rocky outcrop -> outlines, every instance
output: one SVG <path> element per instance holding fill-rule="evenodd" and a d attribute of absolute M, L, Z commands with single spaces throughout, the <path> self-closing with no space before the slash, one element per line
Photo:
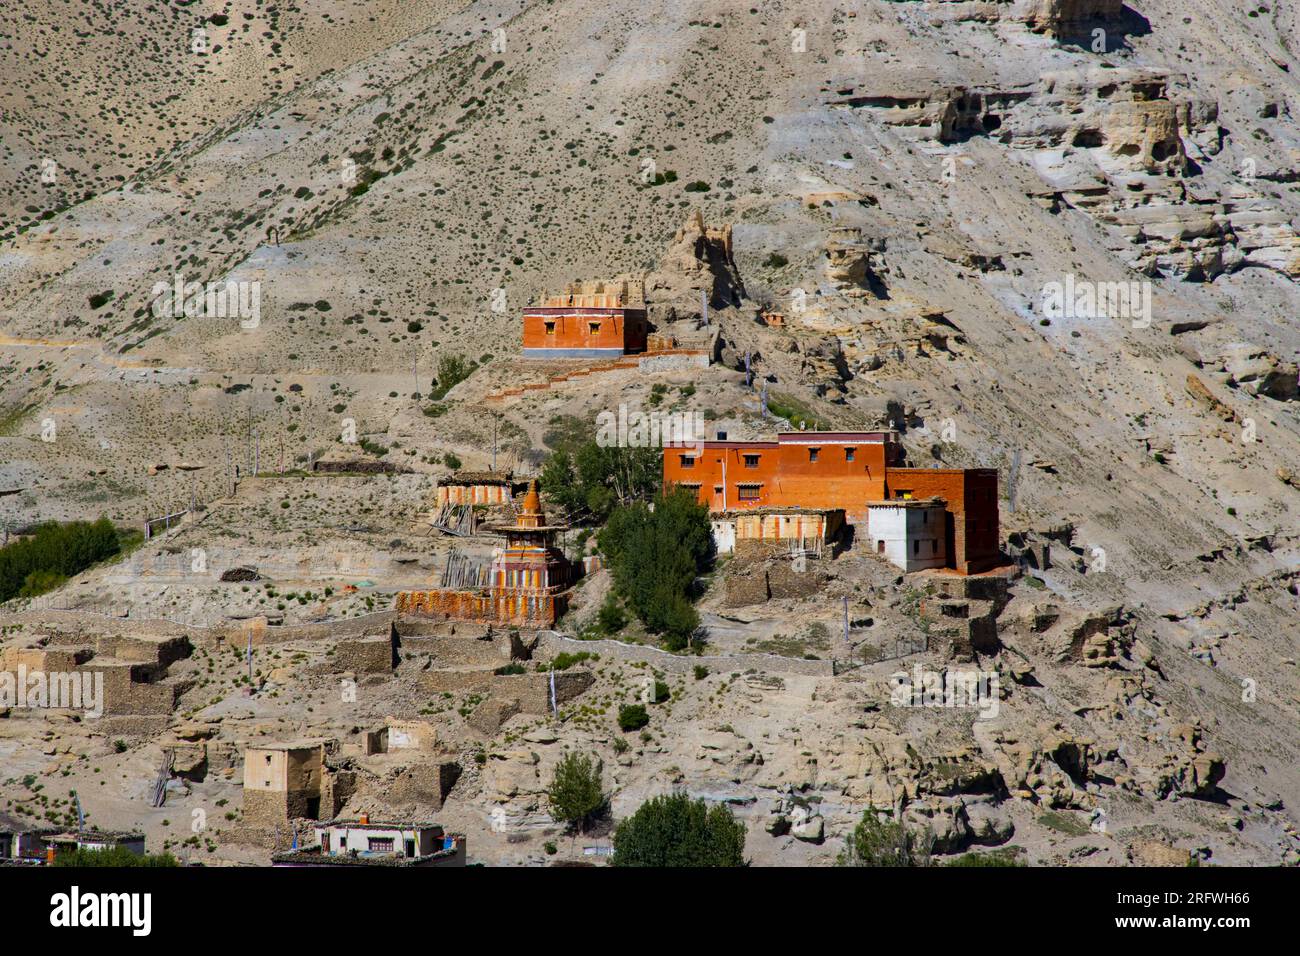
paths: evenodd
<path fill-rule="evenodd" d="M 737 304 L 746 294 L 733 257 L 731 224 L 708 228 L 699 209 L 695 210 L 677 231 L 655 270 L 646 276 L 645 291 L 650 321 L 660 329 L 675 322 L 691 319 L 702 320 L 701 292 L 707 300 L 710 308 L 717 309 Z"/>
<path fill-rule="evenodd" d="M 1059 39 L 1077 35 L 1100 23 L 1119 21 L 1123 8 L 1122 0 L 1032 0 L 1024 19 L 1029 30 L 1036 33 L 1043 33 Z"/>
<path fill-rule="evenodd" d="M 1094 68 L 1044 72 L 1037 87 L 963 87 L 912 78 L 885 90 L 845 84 L 824 88 L 832 107 L 860 110 L 899 132 L 945 144 L 984 134 L 1019 152 L 1045 185 L 1038 197 L 1053 212 L 1066 205 L 1084 211 L 1111 229 L 1120 251 L 1137 272 L 1201 281 L 1248 266 L 1268 268 L 1290 276 L 1300 276 L 1300 237 L 1280 205 L 1247 182 L 1233 184 L 1223 197 L 1208 198 L 1197 188 L 1199 169 L 1188 156 L 1211 157 L 1223 148 L 1217 103 L 1193 95 L 1186 78 L 1153 68 Z M 1060 36 L 1081 26 L 1110 21 L 1122 13 L 1119 0 L 1036 0 L 1026 20 L 1036 31 Z"/>
<path fill-rule="evenodd" d="M 1223 350 L 1220 368 L 1224 375 L 1225 384 L 1242 389 L 1252 396 L 1263 396 L 1282 401 L 1293 401 L 1300 397 L 1298 382 L 1300 371 L 1295 363 L 1284 363 L 1276 356 L 1262 348 L 1251 344 L 1238 342 L 1226 346 Z"/>
<path fill-rule="evenodd" d="M 826 258 L 826 274 L 830 284 L 840 293 L 851 298 L 873 297 L 884 298 L 888 295 L 883 279 L 885 243 L 883 238 L 863 238 L 861 228 L 851 227 L 833 228 L 824 247 Z"/>

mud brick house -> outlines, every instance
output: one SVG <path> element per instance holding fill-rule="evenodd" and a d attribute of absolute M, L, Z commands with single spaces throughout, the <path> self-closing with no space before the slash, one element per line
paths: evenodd
<path fill-rule="evenodd" d="M 815 509 L 786 506 L 732 510 L 711 515 L 711 524 L 718 553 L 745 553 L 760 549 L 785 548 L 819 553 L 839 535 L 844 524 L 844 511 L 837 509 Z"/>
<path fill-rule="evenodd" d="M 547 525 L 536 483 L 534 479 L 523 499 L 515 523 L 497 531 L 506 538 L 505 546 L 494 555 L 488 573 L 486 587 L 443 587 L 425 590 L 398 592 L 394 609 L 400 612 L 446 619 L 466 620 L 526 627 L 550 627 L 564 609 L 564 594 L 574 583 L 574 568 L 554 542 L 563 525 Z"/>
<path fill-rule="evenodd" d="M 47 859 L 50 851 L 56 854 L 81 850 L 97 851 L 122 848 L 138 856 L 145 855 L 145 837 L 143 833 L 135 832 L 103 832 L 94 829 L 78 833 L 70 832 L 53 834 L 46 837 Z"/>
<path fill-rule="evenodd" d="M 404 867 L 465 866 L 466 840 L 464 834 L 448 834 L 440 825 L 417 822 L 372 822 L 364 816 L 357 820 L 333 820 L 315 827 L 316 845 L 273 855 L 273 866 L 383 865 Z"/>
<path fill-rule="evenodd" d="M 43 859 L 45 855 L 45 838 L 58 832 L 55 828 L 44 827 L 37 823 L 25 822 L 0 810 L 0 862 L 8 860 L 35 861 Z"/>
<path fill-rule="evenodd" d="M 243 779 L 243 815 L 248 825 L 272 828 L 279 827 L 296 818 L 319 819 L 324 805 L 327 819 L 335 814 L 337 799 L 325 760 L 324 744 L 312 742 L 295 742 L 251 746 L 245 749 Z"/>
<path fill-rule="evenodd" d="M 876 553 L 907 572 L 945 566 L 947 557 L 946 538 L 946 502 L 939 498 L 926 499 L 900 499 L 870 503 L 868 524 L 871 540 L 870 545 Z"/>
<path fill-rule="evenodd" d="M 638 280 L 627 279 L 611 282 L 574 282 L 557 295 L 542 295 L 538 304 L 526 308 L 523 313 L 523 357 L 539 359 L 576 359 L 609 358 L 646 351 L 648 323 L 643 284 Z"/>
<path fill-rule="evenodd" d="M 912 565 L 932 566 L 935 561 L 919 562 L 921 548 L 931 550 L 930 559 L 943 552 L 944 565 L 965 574 L 987 571 L 999 561 L 997 470 L 903 468 L 904 452 L 896 432 L 798 432 L 780 432 L 774 440 L 750 441 L 720 440 L 664 447 L 663 483 L 690 488 L 715 516 L 756 509 L 779 514 L 784 509 L 842 511 L 859 547 L 865 546 L 907 570 L 919 569 L 900 559 L 905 546 Z M 915 517 L 899 516 L 900 509 L 877 508 L 882 534 L 872 535 L 873 503 L 939 498 L 944 502 L 942 544 L 930 526 L 932 507 L 918 508 Z M 896 544 L 881 549 L 880 541 L 892 541 Z"/>

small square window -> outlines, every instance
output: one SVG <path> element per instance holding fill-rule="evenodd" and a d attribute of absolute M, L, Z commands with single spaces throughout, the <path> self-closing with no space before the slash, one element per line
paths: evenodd
<path fill-rule="evenodd" d="M 743 456 L 744 462 L 744 466 L 747 468 L 757 468 L 759 465 L 760 456 L 756 454 L 747 454 Z"/>
<path fill-rule="evenodd" d="M 690 469 L 694 467 L 696 459 L 692 456 L 686 455 L 679 456 L 680 462 L 680 466 L 684 469 Z"/>
<path fill-rule="evenodd" d="M 548 335 L 555 335 L 556 324 L 553 320 L 544 321 L 545 333 Z"/>
<path fill-rule="evenodd" d="M 591 335 L 595 335 L 599 334 L 601 326 L 601 322 L 589 322 L 589 332 Z"/>
<path fill-rule="evenodd" d="M 809 462 L 817 462 L 820 450 L 819 448 L 809 448 Z"/>
<path fill-rule="evenodd" d="M 845 458 L 846 462 L 853 462 L 855 459 L 855 448 L 845 448 Z"/>

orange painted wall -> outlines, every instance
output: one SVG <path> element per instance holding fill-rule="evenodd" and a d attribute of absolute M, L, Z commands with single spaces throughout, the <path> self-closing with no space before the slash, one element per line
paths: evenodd
<path fill-rule="evenodd" d="M 804 432 L 796 439 L 771 442 L 706 442 L 697 457 L 695 448 L 664 448 L 664 483 L 698 486 L 698 499 L 716 511 L 763 507 L 801 507 L 813 509 L 843 509 L 850 524 L 866 518 L 866 502 L 884 497 L 888 460 L 896 460 L 899 447 L 888 441 L 853 440 L 851 434 L 813 439 Z M 747 456 L 758 456 L 753 466 L 745 464 Z M 815 462 L 809 453 L 812 448 L 818 449 Z M 852 461 L 846 454 L 846 449 L 853 450 Z"/>
<path fill-rule="evenodd" d="M 887 473 L 887 498 L 905 497 L 907 492 L 914 498 L 939 497 L 945 499 L 950 520 L 947 545 L 951 565 L 967 574 L 982 571 L 995 565 L 999 557 L 998 479 L 996 469 L 956 469 L 890 468 Z"/>
<path fill-rule="evenodd" d="M 939 469 L 894 467 L 901 458 L 901 447 L 892 441 L 854 442 L 849 432 L 834 436 L 791 433 L 774 442 L 705 442 L 698 456 L 694 447 L 668 447 L 663 450 L 664 485 L 676 484 L 696 487 L 698 500 L 714 512 L 761 507 L 800 507 L 814 509 L 842 509 L 849 524 L 867 523 L 867 502 L 896 498 L 908 493 L 914 498 L 943 497 L 947 511 L 947 550 L 950 564 L 962 573 L 976 573 L 997 565 L 999 558 L 998 482 L 996 469 Z M 745 455 L 758 455 L 756 467 L 745 466 Z M 817 461 L 810 460 L 809 447 L 818 448 Z M 844 448 L 854 448 L 853 461 L 847 461 Z M 756 486 L 742 498 L 742 486 Z"/>
<path fill-rule="evenodd" d="M 605 308 L 547 308 L 535 307 L 523 311 L 523 348 L 526 354 L 531 350 L 606 350 L 628 353 L 644 351 L 646 346 L 647 323 L 646 312 L 642 309 Z M 554 332 L 547 333 L 547 322 L 554 322 Z M 593 323 L 600 325 L 596 334 L 590 330 Z"/>

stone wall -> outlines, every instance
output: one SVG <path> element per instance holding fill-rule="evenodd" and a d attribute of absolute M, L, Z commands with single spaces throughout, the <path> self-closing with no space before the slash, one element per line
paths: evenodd
<path fill-rule="evenodd" d="M 401 646 L 404 653 L 427 653 L 431 655 L 436 666 L 452 664 L 458 665 L 501 666 L 512 660 L 511 649 L 506 633 L 502 632 L 489 641 L 471 634 L 451 636 L 435 636 L 406 638 L 402 639 Z"/>
<path fill-rule="evenodd" d="M 641 373 L 653 373 L 688 370 L 698 368 L 707 368 L 709 364 L 709 353 L 705 351 L 683 351 L 667 353 L 653 353 L 640 358 L 639 365 Z"/>
<path fill-rule="evenodd" d="M 489 669 L 479 669 L 477 670 L 453 671 L 428 670 L 420 675 L 419 684 L 421 690 L 431 693 L 458 693 L 486 688 L 491 684 L 494 677 L 493 671 Z"/>
<path fill-rule="evenodd" d="M 522 713 L 542 715 L 551 713 L 550 672 L 497 676 L 492 683 L 492 694 L 500 700 L 518 700 Z M 555 673 L 555 691 L 557 703 L 563 704 L 584 692 L 594 683 L 594 674 L 584 669 L 578 669 Z"/>
<path fill-rule="evenodd" d="M 262 829 L 285 828 L 290 820 L 296 818 L 314 818 L 310 811 L 310 803 L 315 802 L 319 796 L 319 792 L 301 790 L 293 791 L 278 791 L 245 789 L 243 795 L 243 812 L 242 823 L 246 826 Z"/>
<path fill-rule="evenodd" d="M 390 634 L 385 634 L 360 638 L 340 640 L 336 643 L 333 670 L 337 672 L 350 672 L 358 674 L 391 673 L 395 662 L 393 642 Z"/>
<path fill-rule="evenodd" d="M 353 618 L 310 624 L 282 626 L 267 626 L 264 618 L 251 620 L 212 629 L 204 635 L 208 641 L 223 642 L 242 650 L 247 644 L 251 631 L 253 647 L 290 642 L 307 642 L 365 636 L 392 624 L 398 617 L 397 611 L 387 610 Z"/>
<path fill-rule="evenodd" d="M 453 761 L 416 764 L 402 769 L 386 790 L 385 799 L 393 803 L 416 803 L 430 806 L 434 812 L 441 810 L 446 797 L 460 776 L 462 767 Z"/>
<path fill-rule="evenodd" d="M 633 645 L 611 640 L 584 641 L 565 637 L 554 632 L 542 632 L 540 647 L 549 654 L 584 651 L 599 653 L 601 657 L 628 662 L 645 662 L 662 671 L 677 674 L 691 673 L 696 665 L 704 665 L 715 671 L 744 671 L 752 669 L 769 673 L 814 676 L 833 676 L 833 662 L 828 660 L 805 660 L 765 654 L 746 654 L 721 656 L 693 655 L 681 655 L 644 645 Z"/>
<path fill-rule="evenodd" d="M 822 568 L 824 559 L 807 556 L 792 559 L 785 555 L 747 559 L 740 556 L 740 542 L 737 542 L 737 560 L 725 577 L 725 602 L 728 607 L 738 607 L 764 603 L 769 600 L 807 597 L 819 593 L 825 584 L 826 576 Z M 772 543 L 751 542 L 746 546 L 750 555 L 773 553 L 767 549 L 784 550 L 786 546 Z"/>

